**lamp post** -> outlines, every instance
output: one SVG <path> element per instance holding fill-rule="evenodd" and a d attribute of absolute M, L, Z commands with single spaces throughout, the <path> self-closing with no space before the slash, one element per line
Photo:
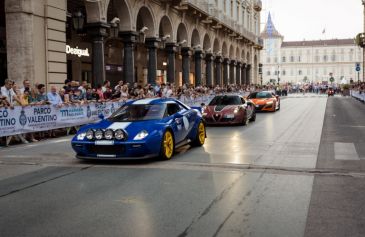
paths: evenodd
<path fill-rule="evenodd" d="M 119 23 L 113 23 L 115 22 L 111 23 L 110 24 L 110 32 L 109 36 L 112 38 L 118 38 L 119 34 Z"/>
<path fill-rule="evenodd" d="M 278 65 L 277 69 L 277 73 L 278 85 L 280 85 L 280 65 Z"/>
<path fill-rule="evenodd" d="M 79 33 L 83 30 L 84 24 L 84 20 L 85 22 L 84 18 L 85 18 L 83 14 L 79 9 L 78 11 L 73 14 L 73 26 L 77 33 Z"/>

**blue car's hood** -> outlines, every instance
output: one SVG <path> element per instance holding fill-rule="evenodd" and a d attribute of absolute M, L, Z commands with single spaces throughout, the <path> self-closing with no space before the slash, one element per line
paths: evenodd
<path fill-rule="evenodd" d="M 122 129 L 126 131 L 128 135 L 128 137 L 132 138 L 136 136 L 140 131 L 145 130 L 149 133 L 151 133 L 157 130 L 162 130 L 160 129 L 166 125 L 160 120 L 148 120 L 144 121 L 128 122 L 112 122 L 108 120 L 103 120 L 99 122 L 94 124 L 90 124 L 82 127 L 79 131 L 80 132 L 84 132 L 88 130 L 89 129 L 111 129 L 115 130 L 118 129 Z"/>

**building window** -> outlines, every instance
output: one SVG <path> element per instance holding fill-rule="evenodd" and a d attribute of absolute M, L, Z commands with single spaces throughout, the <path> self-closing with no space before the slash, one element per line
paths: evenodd
<path fill-rule="evenodd" d="M 327 62 L 328 58 L 328 56 L 326 55 L 323 56 L 323 61 L 326 62 Z"/>
<path fill-rule="evenodd" d="M 271 71 L 267 71 L 267 76 L 270 76 L 271 73 L 269 72 Z"/>
<path fill-rule="evenodd" d="M 291 56 L 290 58 L 290 62 L 294 62 L 294 56 Z"/>
<path fill-rule="evenodd" d="M 267 57 L 267 58 L 266 62 L 269 63 L 271 62 L 270 57 Z"/>
<path fill-rule="evenodd" d="M 283 77 L 284 76 L 286 75 L 286 71 L 284 69 L 282 72 Z"/>
<path fill-rule="evenodd" d="M 318 62 L 319 62 L 319 56 L 317 54 L 315 57 L 315 61 Z"/>
<path fill-rule="evenodd" d="M 274 59 L 275 64 L 276 63 L 278 63 L 278 58 L 276 56 Z"/>
<path fill-rule="evenodd" d="M 331 58 L 334 63 L 336 60 L 336 55 L 334 53 Z"/>
<path fill-rule="evenodd" d="M 233 0 L 231 0 L 230 10 L 231 14 L 231 17 L 234 18 L 233 11 Z"/>
<path fill-rule="evenodd" d="M 282 58 L 282 62 L 286 62 L 286 57 L 284 55 Z"/>
<path fill-rule="evenodd" d="M 242 25 L 245 26 L 245 9 L 246 8 L 242 7 L 242 20 L 241 18 L 242 22 Z"/>
<path fill-rule="evenodd" d="M 278 71 L 275 70 L 274 75 L 278 75 Z"/>
<path fill-rule="evenodd" d="M 237 16 L 236 17 L 238 23 L 240 20 L 240 11 L 239 13 L 240 8 L 238 4 L 237 5 L 237 10 L 236 8 L 237 11 L 236 12 Z"/>
<path fill-rule="evenodd" d="M 298 73 L 298 75 L 302 75 L 302 70 L 299 70 Z"/>
<path fill-rule="evenodd" d="M 298 56 L 298 62 L 301 62 L 301 56 Z"/>

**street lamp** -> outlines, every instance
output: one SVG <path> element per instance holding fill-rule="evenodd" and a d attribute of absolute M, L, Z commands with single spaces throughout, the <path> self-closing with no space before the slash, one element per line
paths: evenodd
<path fill-rule="evenodd" d="M 119 32 L 119 22 L 120 22 L 119 18 L 115 17 L 110 23 L 110 37 L 113 38 L 118 38 Z"/>
<path fill-rule="evenodd" d="M 84 22 L 84 17 L 83 13 L 79 10 L 73 14 L 73 26 L 77 33 L 78 32 L 79 32 L 83 30 Z"/>
<path fill-rule="evenodd" d="M 278 81 L 278 85 L 280 85 L 280 65 L 278 65 L 277 76 Z"/>

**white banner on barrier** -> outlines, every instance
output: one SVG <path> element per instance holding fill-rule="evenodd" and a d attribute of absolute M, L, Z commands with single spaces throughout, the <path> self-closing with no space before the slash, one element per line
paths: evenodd
<path fill-rule="evenodd" d="M 93 103 L 82 105 L 72 105 L 64 106 L 60 108 L 50 105 L 21 107 L 17 106 L 13 109 L 0 108 L 0 137 L 24 133 L 49 130 L 54 129 L 81 125 L 97 121 L 99 114 L 103 114 L 106 117 L 110 116 L 114 111 L 123 105 L 123 102 L 109 102 L 105 103 Z"/>

